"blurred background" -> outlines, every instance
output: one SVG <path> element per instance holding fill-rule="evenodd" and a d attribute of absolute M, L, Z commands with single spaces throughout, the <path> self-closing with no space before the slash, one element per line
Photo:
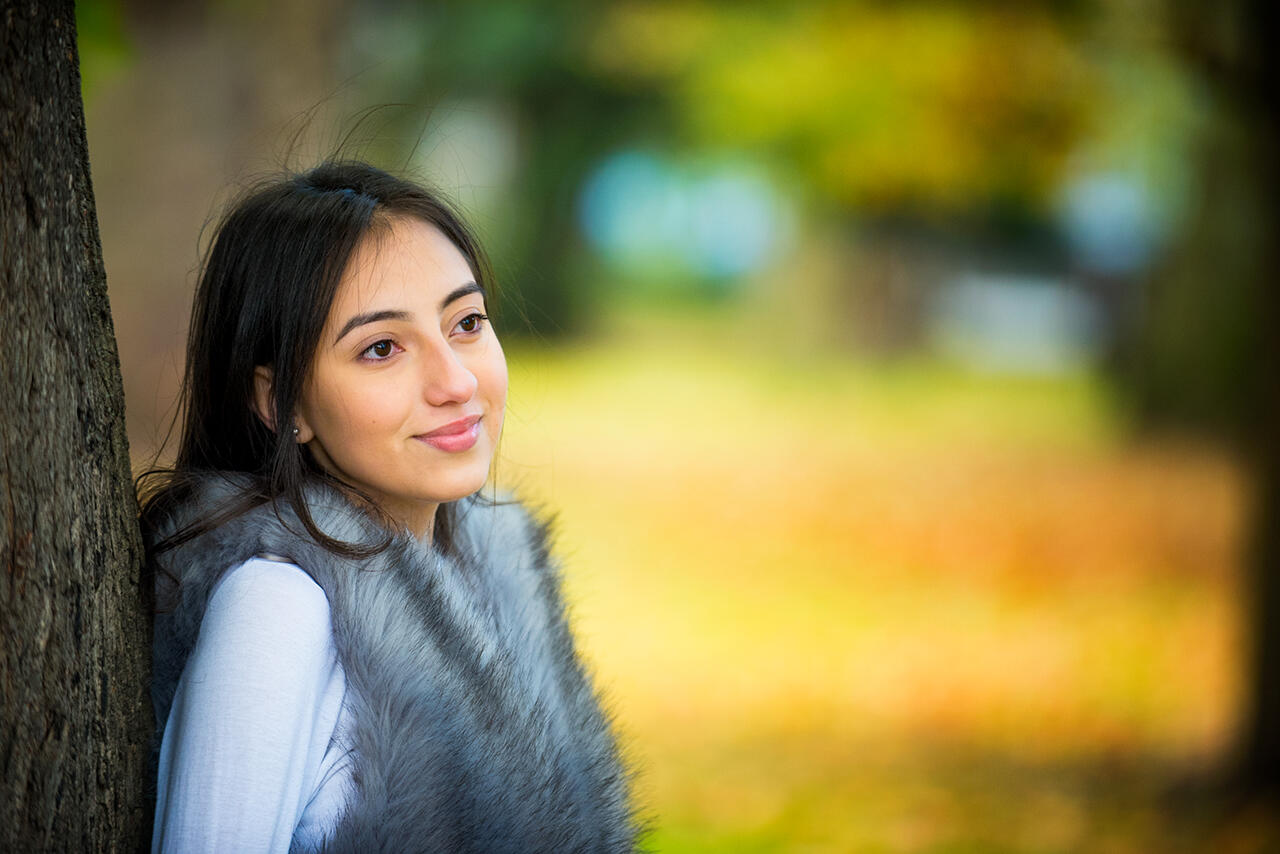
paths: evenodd
<path fill-rule="evenodd" d="M 1261 506 L 1275 409 L 1265 409 L 1275 186 L 1256 4 L 1183 0 L 912 0 L 908 2 L 356 2 L 352 0 L 84 0 L 76 5 L 92 169 L 136 467 L 159 453 L 174 405 L 195 270 L 221 206 L 252 178 L 343 153 L 427 179 L 459 203 L 493 254 L 504 295 L 497 321 L 513 369 L 510 408 L 496 479 L 558 513 L 559 544 L 580 639 L 614 708 L 659 851 L 1139 852 L 1280 850 L 1280 821 L 1233 782 L 1258 778 L 1258 731 L 1280 732 L 1275 707 L 1255 702 L 1275 677 L 1252 631 L 1277 597 L 1257 555 L 1269 553 Z"/>

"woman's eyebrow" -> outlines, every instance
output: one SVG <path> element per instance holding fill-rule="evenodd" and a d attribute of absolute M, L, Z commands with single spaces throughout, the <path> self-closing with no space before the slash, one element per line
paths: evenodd
<path fill-rule="evenodd" d="M 335 339 L 335 345 L 351 331 L 360 326 L 385 320 L 412 320 L 412 313 L 402 310 L 380 310 L 356 315 L 350 318 L 343 327 Z"/>
<path fill-rule="evenodd" d="M 385 320 L 412 320 L 412 314 L 408 311 L 388 309 L 359 314 L 352 317 L 346 322 L 335 339 L 335 345 L 351 331 L 360 326 Z M 475 293 L 479 293 L 483 299 L 485 295 L 484 287 L 475 282 L 468 282 L 451 291 L 440 303 L 440 310 L 444 311 L 448 305 L 460 298 Z"/>
<path fill-rule="evenodd" d="M 440 303 L 440 310 L 443 312 L 448 306 L 452 302 L 464 296 L 474 293 L 479 293 L 483 299 L 485 295 L 484 287 L 473 281 L 462 285 L 450 292 Z"/>

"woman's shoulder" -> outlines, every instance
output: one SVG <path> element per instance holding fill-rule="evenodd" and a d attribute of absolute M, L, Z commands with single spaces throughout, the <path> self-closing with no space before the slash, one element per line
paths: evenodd
<path fill-rule="evenodd" d="M 263 600 L 274 603 L 275 613 L 285 616 L 296 613 L 302 615 L 329 611 L 329 605 L 325 592 L 310 574 L 292 560 L 274 555 L 257 555 L 229 568 L 223 573 L 212 594 L 213 599 L 221 599 L 220 604 Z"/>
<path fill-rule="evenodd" d="M 287 668 L 289 658 L 295 662 L 320 661 L 329 657 L 332 644 L 330 603 L 324 591 L 308 573 L 295 563 L 257 555 L 227 570 L 212 590 L 204 616 L 201 635 L 223 636 L 243 652 L 271 651 L 274 658 Z"/>

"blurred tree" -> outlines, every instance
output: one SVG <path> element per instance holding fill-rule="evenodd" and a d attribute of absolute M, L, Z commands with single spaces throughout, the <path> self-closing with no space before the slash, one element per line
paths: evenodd
<path fill-rule="evenodd" d="M 530 333 L 552 337 L 581 330 L 592 298 L 574 267 L 579 256 L 576 199 L 590 169 L 612 148 L 641 134 L 661 134 L 666 114 L 654 87 L 624 87 L 596 73 L 585 61 L 584 53 L 593 21 L 600 16 L 601 5 L 579 0 L 553 0 L 536 4 L 507 0 L 481 3 L 447 0 L 425 6 L 396 0 L 360 13 L 373 33 L 368 51 L 355 57 L 354 73 L 378 72 L 365 86 L 365 96 L 373 101 L 408 99 L 434 107 L 468 102 L 496 104 L 512 117 L 518 153 L 514 176 L 504 188 L 495 228 L 481 221 L 501 279 L 513 279 L 511 290 Z M 375 65 L 386 60 L 382 47 L 394 41 L 406 42 L 392 69 Z M 408 113 L 406 122 L 422 120 Z"/>
<path fill-rule="evenodd" d="M 1280 204 L 1280 134 L 1274 77 L 1276 58 L 1267 34 L 1275 32 L 1277 7 L 1262 0 L 1240 0 L 1211 4 L 1187 0 L 1168 0 L 1181 50 L 1213 89 L 1223 115 L 1211 128 L 1201 153 L 1202 200 L 1182 246 L 1152 295 L 1136 385 L 1149 418 L 1190 421 L 1230 435 L 1243 444 L 1256 476 L 1256 501 L 1249 558 L 1248 608 L 1252 619 L 1249 692 L 1239 765 L 1242 780 L 1252 787 L 1280 788 L 1280 385 L 1276 378 L 1280 344 L 1273 327 L 1280 310 L 1277 283 L 1280 279 L 1277 209 Z"/>
<path fill-rule="evenodd" d="M 1 536 L 7 579 L 0 587 L 1 755 L 4 759 L 0 817 L 0 848 L 11 851 L 133 851 L 142 849 L 148 836 L 149 812 L 144 787 L 151 723 L 147 693 L 151 620 L 141 577 L 141 552 L 125 434 L 123 390 L 109 312 L 88 166 L 72 3 L 3 1 L 0 61 L 0 288 L 0 346 L 5 370 L 0 379 Z"/>

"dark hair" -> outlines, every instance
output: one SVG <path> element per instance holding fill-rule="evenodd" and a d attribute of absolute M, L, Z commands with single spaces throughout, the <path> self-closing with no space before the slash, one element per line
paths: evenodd
<path fill-rule="evenodd" d="M 173 534 L 151 548 L 159 552 L 183 543 L 262 503 L 284 501 L 292 507 L 309 534 L 328 549 L 350 556 L 368 555 L 385 547 L 346 543 L 330 538 L 318 529 L 302 497 L 306 485 L 317 480 L 330 483 L 377 514 L 381 512 L 370 498 L 324 471 L 286 429 L 269 430 L 253 407 L 255 367 L 272 368 L 271 422 L 276 425 L 290 425 L 323 329 L 349 259 L 363 241 L 401 218 L 419 219 L 439 229 L 465 257 L 477 282 L 491 298 L 495 291 L 491 268 L 474 235 L 448 203 L 420 185 L 360 162 L 332 161 L 300 174 L 290 174 L 252 187 L 224 214 L 202 267 L 194 297 L 179 410 L 181 433 L 173 468 L 154 468 L 138 477 L 144 530 L 151 530 L 188 496 L 194 482 L 214 472 L 248 474 L 253 485 L 234 505 Z M 441 551 L 451 549 L 454 507 L 447 503 L 438 509 L 432 541 Z"/>

